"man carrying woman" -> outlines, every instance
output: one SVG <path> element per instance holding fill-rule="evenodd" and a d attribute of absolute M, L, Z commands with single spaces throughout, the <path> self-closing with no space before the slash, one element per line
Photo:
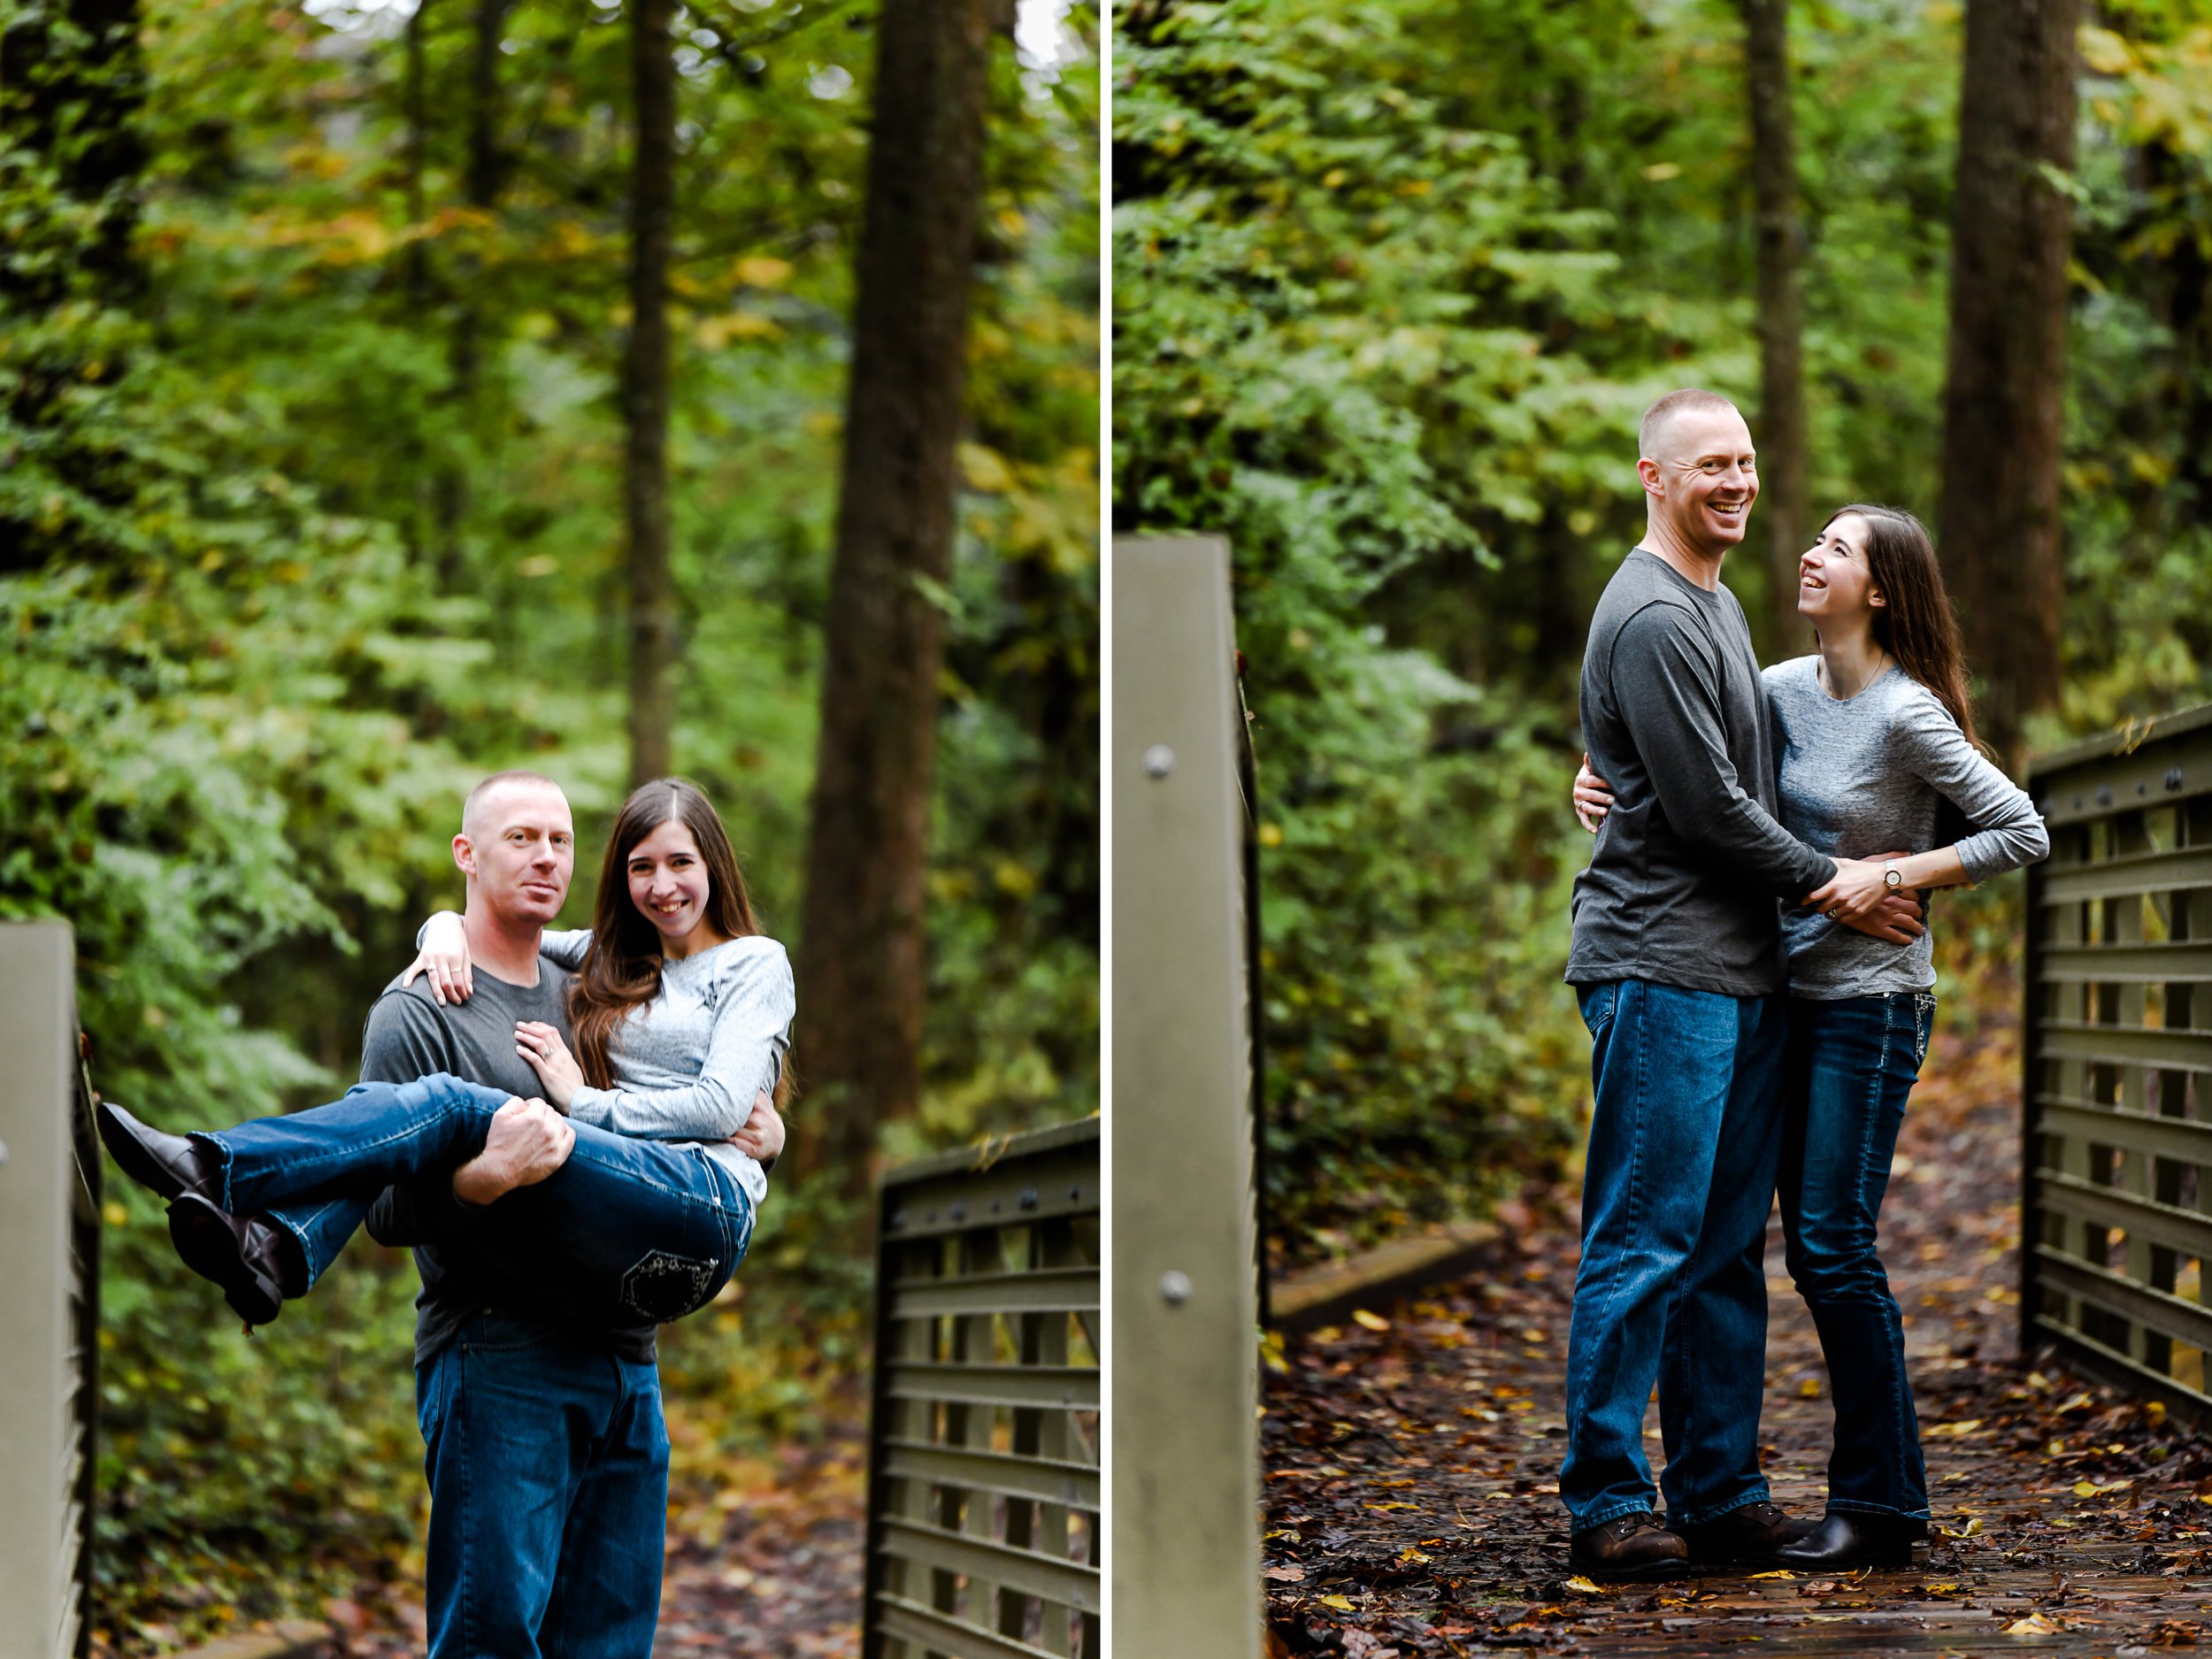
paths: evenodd
<path fill-rule="evenodd" d="M 185 1261 L 217 1284 L 250 1325 L 275 1317 L 283 1300 L 306 1294 L 366 1214 L 385 1242 L 415 1242 L 425 1286 L 418 1302 L 417 1389 L 432 1497 L 426 1592 L 433 1659 L 478 1654 L 646 1659 L 652 1647 L 663 1563 L 668 1455 L 653 1328 L 709 1301 L 743 1256 L 783 1127 L 766 1091 L 781 1088 L 793 997 L 785 953 L 758 931 L 719 820 L 695 787 L 667 779 L 634 791 L 611 837 L 593 931 L 550 954 L 543 929 L 565 902 L 573 863 L 573 823 L 562 791 L 542 776 L 511 772 L 488 779 L 469 796 L 453 855 L 467 882 L 458 952 L 419 985 L 396 979 L 370 1013 L 362 1086 L 330 1106 L 189 1136 L 165 1134 L 104 1104 L 101 1134 L 126 1172 L 171 1201 L 171 1232 Z M 581 1025 L 583 1066 L 569 1053 L 568 1033 Z M 556 1091 L 570 1117 L 538 1096 Z"/>

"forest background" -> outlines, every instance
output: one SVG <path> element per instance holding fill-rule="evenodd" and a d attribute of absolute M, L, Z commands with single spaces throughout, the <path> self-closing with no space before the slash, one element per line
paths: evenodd
<path fill-rule="evenodd" d="M 0 683 L 0 917 L 58 916 L 74 926 L 96 1087 L 170 1128 L 219 1123 L 330 1097 L 353 1079 L 365 1009 L 411 954 L 419 918 L 461 896 L 448 849 L 463 794 L 487 770 L 522 764 L 559 779 L 578 810 L 579 864 L 564 922 L 588 918 L 605 829 L 651 739 L 719 804 L 766 926 L 805 961 L 800 933 L 826 641 L 854 625 L 831 580 L 877 57 L 875 6 L 795 0 L 554 6 L 366 0 L 4 0 L 0 23 L 0 608 L 11 659 Z M 918 1101 L 863 1139 L 887 1158 L 1092 1112 L 1097 1105 L 1098 15 L 1084 4 L 993 4 L 954 554 L 947 578 L 911 584 L 942 618 L 926 907 L 927 968 Z M 111 1179 L 104 1233 L 99 1621 L 118 1651 L 173 1644 L 419 1572 L 422 1488 L 410 1367 L 415 1273 L 406 1256 L 358 1240 L 338 1272 L 250 1343 L 173 1255 L 157 1202 Z M 868 1163 L 780 1175 L 745 1271 L 717 1307 L 663 1336 L 679 1495 L 715 1497 L 733 1459 L 864 1412 Z M 638 444 L 659 421 L 630 358 L 648 188 L 664 196 L 666 572 L 641 568 Z M 638 618 L 657 627 L 659 710 L 641 709 Z M 667 121 L 661 162 L 640 165 L 641 97 Z M 795 1151 L 825 1141 L 803 1090 L 791 1118 Z"/>
<path fill-rule="evenodd" d="M 1226 534 L 1257 762 L 1271 1253 L 1293 1265 L 1509 1201 L 1571 1172 L 1587 1098 L 1587 1041 L 1563 983 L 1570 882 L 1588 855 L 1565 802 L 1577 757 L 1576 685 L 1588 614 L 1643 524 L 1632 440 L 1640 411 L 1667 389 L 1701 384 L 1738 399 L 1760 444 L 1763 495 L 1726 571 L 1768 663 L 1811 648 L 1793 614 L 1794 556 L 1834 506 L 1865 499 L 1912 509 L 1934 528 L 1977 673 L 1984 729 L 2005 758 L 2212 696 L 2212 7 L 2199 0 L 2016 4 L 2006 0 L 1125 0 L 1116 8 L 1112 106 L 1114 532 Z M 2022 890 L 2016 875 L 1938 904 L 1947 1018 L 2018 993 L 2008 972 Z"/>

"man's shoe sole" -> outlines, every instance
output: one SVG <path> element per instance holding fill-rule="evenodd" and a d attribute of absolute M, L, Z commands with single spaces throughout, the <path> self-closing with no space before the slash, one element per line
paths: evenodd
<path fill-rule="evenodd" d="M 169 1225 L 174 1248 L 186 1264 L 222 1288 L 227 1305 L 250 1325 L 266 1325 L 277 1317 L 281 1307 L 281 1292 L 275 1280 L 246 1259 L 230 1217 L 197 1193 L 182 1194 L 169 1208 Z"/>
<path fill-rule="evenodd" d="M 1662 1560 L 1632 1567 L 1605 1566 L 1575 1560 L 1571 1555 L 1570 1572 L 1601 1583 L 1647 1582 L 1691 1578 L 1695 1575 L 1695 1565 L 1686 1559 Z"/>

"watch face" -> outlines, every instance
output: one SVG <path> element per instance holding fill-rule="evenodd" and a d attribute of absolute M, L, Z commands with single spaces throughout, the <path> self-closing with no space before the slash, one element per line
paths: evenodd
<path fill-rule="evenodd" d="M 1884 879 L 1886 886 L 1893 890 L 1901 887 L 1901 872 L 1894 869 L 1891 869 L 1885 872 Z"/>

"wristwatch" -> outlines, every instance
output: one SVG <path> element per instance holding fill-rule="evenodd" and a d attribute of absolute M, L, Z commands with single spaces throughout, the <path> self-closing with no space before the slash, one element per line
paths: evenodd
<path fill-rule="evenodd" d="M 1894 861 L 1883 865 L 1883 877 L 1886 887 L 1892 893 L 1899 891 L 1903 885 L 1901 868 Z"/>

